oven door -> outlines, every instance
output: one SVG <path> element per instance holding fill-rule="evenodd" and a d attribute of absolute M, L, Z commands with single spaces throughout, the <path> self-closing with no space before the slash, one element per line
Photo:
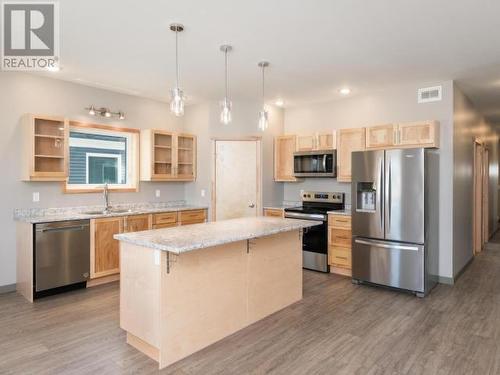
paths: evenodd
<path fill-rule="evenodd" d="M 327 222 L 323 221 L 321 225 L 319 225 L 305 229 L 303 233 L 303 268 L 324 272 L 328 272 L 328 242 L 327 238 L 328 234 L 327 229 Z"/>

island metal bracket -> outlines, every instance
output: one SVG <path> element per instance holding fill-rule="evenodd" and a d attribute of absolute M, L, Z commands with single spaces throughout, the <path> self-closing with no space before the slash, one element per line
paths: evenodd
<path fill-rule="evenodd" d="M 168 275 L 170 273 L 171 263 L 175 263 L 177 260 L 176 261 L 177 255 L 176 257 L 172 259 L 170 256 L 170 252 L 167 251 L 166 256 L 166 271 Z"/>
<path fill-rule="evenodd" d="M 250 250 L 250 246 L 253 245 L 255 245 L 255 242 L 252 242 L 252 239 L 247 239 L 247 254 L 248 254 Z"/>

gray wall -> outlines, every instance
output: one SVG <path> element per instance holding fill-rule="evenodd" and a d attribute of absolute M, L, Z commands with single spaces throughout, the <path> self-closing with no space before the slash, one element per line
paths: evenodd
<path fill-rule="evenodd" d="M 453 153 L 454 158 L 453 171 L 453 274 L 457 275 L 470 260 L 473 256 L 473 194 L 474 182 L 473 178 L 474 166 L 474 150 L 473 143 L 476 138 L 485 140 L 489 149 L 490 168 L 489 197 L 489 226 L 490 234 L 494 233 L 498 228 L 498 141 L 495 128 L 485 122 L 481 115 L 476 111 L 472 103 L 455 83 L 454 88 L 454 118 Z"/>
<path fill-rule="evenodd" d="M 261 104 L 260 102 L 233 102 L 233 122 L 228 125 L 222 125 L 219 120 L 219 105 L 216 101 L 191 106 L 186 110 L 185 121 L 185 130 L 195 134 L 198 138 L 198 175 L 196 181 L 185 185 L 186 199 L 191 202 L 211 206 L 211 182 L 213 163 L 212 156 L 212 138 L 217 137 L 231 137 L 258 136 L 262 137 L 262 196 L 264 205 L 269 205 L 283 201 L 283 184 L 273 182 L 273 140 L 275 136 L 283 133 L 283 126 L 284 110 L 274 107 L 269 107 L 269 128 L 264 132 L 258 131 L 258 114 Z M 206 191 L 205 197 L 201 197 L 201 189 Z"/>
<path fill-rule="evenodd" d="M 453 198 L 452 194 L 453 170 L 450 166 L 453 162 L 453 81 L 445 81 L 392 87 L 365 95 L 357 96 L 336 101 L 295 107 L 285 110 L 285 134 L 306 134 L 333 129 L 361 127 L 387 123 L 392 123 L 422 120 L 439 120 L 440 126 L 441 145 L 440 150 L 440 257 L 439 274 L 445 277 L 452 277 L 453 273 L 452 260 L 453 255 L 452 244 L 452 208 Z M 340 183 L 334 180 L 307 179 L 301 183 L 285 183 L 284 196 L 286 200 L 298 200 L 301 189 L 336 191 L 346 192 L 350 204 L 350 183 Z M 437 85 L 443 85 L 443 100 L 439 102 L 423 104 L 417 104 L 417 88 Z"/>
<path fill-rule="evenodd" d="M 21 143 L 20 120 L 23 114 L 30 113 L 65 116 L 72 119 L 120 125 L 137 128 L 155 128 L 175 130 L 182 130 L 182 121 L 170 115 L 168 106 L 164 103 L 89 87 L 29 74 L 0 72 L 0 125 L 2 133 L 0 140 L 0 169 L 2 173 L 2 181 L 0 185 L 1 206 L 0 215 L 0 226 L 2 230 L 0 241 L 0 286 L 15 283 L 15 226 L 12 217 L 13 208 L 40 207 L 51 207 L 102 204 L 101 194 L 63 194 L 60 183 L 29 183 L 20 181 L 19 152 Z M 184 199 L 184 183 L 140 183 L 140 193 L 111 193 L 111 202 L 137 202 L 157 200 L 154 194 L 156 189 L 161 189 L 161 201 Z M 110 107 L 114 110 L 123 109 L 127 117 L 125 121 L 115 120 L 111 121 L 86 115 L 83 108 L 91 104 Z M 32 192 L 40 192 L 40 203 L 32 203 Z"/>

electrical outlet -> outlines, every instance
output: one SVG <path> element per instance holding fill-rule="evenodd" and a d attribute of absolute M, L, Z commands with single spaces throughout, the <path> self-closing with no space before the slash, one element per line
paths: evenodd
<path fill-rule="evenodd" d="M 201 197 L 205 197 L 206 193 L 205 189 L 202 189 L 201 192 Z"/>
<path fill-rule="evenodd" d="M 40 193 L 38 192 L 33 192 L 32 198 L 33 202 L 39 202 L 40 200 Z"/>
<path fill-rule="evenodd" d="M 157 197 L 158 199 L 161 195 L 161 192 L 158 188 L 155 192 L 156 199 Z"/>

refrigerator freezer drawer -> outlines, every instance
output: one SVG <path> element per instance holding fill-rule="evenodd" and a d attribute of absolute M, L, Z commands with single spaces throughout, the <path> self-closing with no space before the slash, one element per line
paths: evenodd
<path fill-rule="evenodd" d="M 424 276 L 424 246 L 422 245 L 397 243 L 393 242 L 356 237 L 353 242 L 352 255 L 352 275 L 353 279 L 370 282 L 376 284 L 409 290 L 421 293 L 425 293 Z"/>

